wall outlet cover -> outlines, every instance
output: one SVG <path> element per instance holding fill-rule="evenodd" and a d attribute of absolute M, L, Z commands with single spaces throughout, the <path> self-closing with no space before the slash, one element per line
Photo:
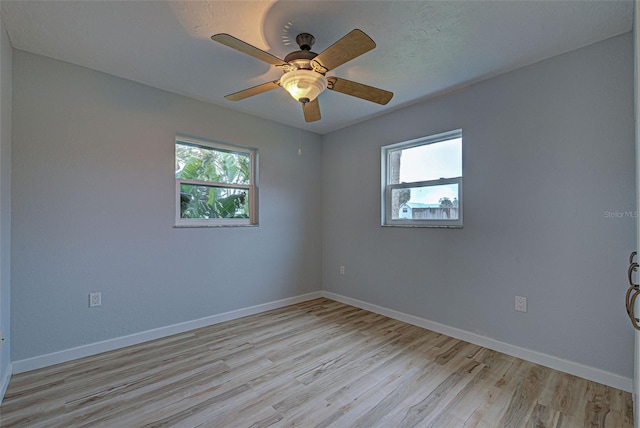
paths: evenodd
<path fill-rule="evenodd" d="M 94 293 L 89 293 L 89 307 L 96 307 L 101 306 L 101 293 L 99 292 L 92 292 Z"/>
<path fill-rule="evenodd" d="M 526 297 L 519 296 L 515 296 L 515 310 L 521 312 L 527 312 L 527 301 Z"/>

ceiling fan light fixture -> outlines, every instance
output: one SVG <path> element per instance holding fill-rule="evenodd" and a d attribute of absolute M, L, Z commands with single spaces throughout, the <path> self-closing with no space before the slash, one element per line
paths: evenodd
<path fill-rule="evenodd" d="M 296 100 L 304 103 L 312 101 L 317 98 L 317 96 L 327 88 L 327 80 L 324 75 L 311 70 L 301 69 L 297 69 L 284 74 L 280 80 L 281 86 Z"/>

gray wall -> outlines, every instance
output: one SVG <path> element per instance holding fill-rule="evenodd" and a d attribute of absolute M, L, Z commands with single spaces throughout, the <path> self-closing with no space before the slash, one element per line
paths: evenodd
<path fill-rule="evenodd" d="M 19 360 L 94 342 L 321 290 L 321 139 L 317 134 L 302 133 L 303 157 L 298 156 L 298 130 L 59 61 L 15 50 L 13 58 L 13 71 L 12 288 L 12 360 Z M 174 139 L 177 132 L 259 148 L 260 227 L 174 229 Z M 102 307 L 88 309 L 88 292 L 102 291 Z"/>
<path fill-rule="evenodd" d="M 635 219 L 623 214 L 635 210 L 634 177 L 632 39 L 625 35 L 485 81 L 458 92 L 400 110 L 322 137 L 303 132 L 303 157 L 297 157 L 297 130 L 79 67 L 19 51 L 13 55 L 13 152 L 8 151 L 3 111 L 0 189 L 7 185 L 6 155 L 12 156 L 11 208 L 12 216 L 11 267 L 12 361 L 318 290 L 331 291 L 513 344 L 631 377 L 633 337 L 623 307 L 628 253 L 634 248 Z M 458 128 L 464 129 L 465 225 L 463 230 L 380 228 L 380 146 Z M 173 143 L 176 131 L 260 148 L 260 226 L 254 228 L 174 229 Z M 89 310 L 86 295 L 93 290 L 103 292 L 103 307 Z M 513 310 L 515 294 L 529 298 L 529 312 L 523 315 Z M 0 195 L 0 234 L 6 229 L 7 191 Z M 0 260 L 8 260 L 3 234 Z M 2 300 L 9 292 L 2 275 Z M 339 275 L 338 265 L 346 265 L 346 276 Z M 622 213 L 622 219 L 605 213 Z"/>
<path fill-rule="evenodd" d="M 635 248 L 635 219 L 623 213 L 635 211 L 635 168 L 633 98 L 633 41 L 630 33 L 505 74 L 464 89 L 325 136 L 323 143 L 323 289 L 520 346 L 629 377 L 633 377 L 633 331 L 626 318 L 624 299 L 628 253 Z M 460 230 L 380 227 L 380 146 L 459 128 L 463 128 L 464 154 L 464 228 Z M 514 312 L 515 295 L 528 297 L 529 313 Z M 339 265 L 346 266 L 346 276 L 339 275 Z M 607 216 L 607 212 L 624 214 L 622 218 Z"/>
<path fill-rule="evenodd" d="M 0 354 L 0 383 L 4 378 L 10 363 L 10 286 L 11 278 L 10 274 L 11 210 L 11 138 L 12 132 L 11 128 L 12 94 L 12 49 L 7 35 L 3 27 L 2 18 L 0 15 L 0 326 L 5 337 Z M 3 394 L 0 390 L 0 399 Z"/>

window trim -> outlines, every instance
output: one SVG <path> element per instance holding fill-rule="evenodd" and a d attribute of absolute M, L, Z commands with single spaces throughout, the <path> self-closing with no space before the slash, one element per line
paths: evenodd
<path fill-rule="evenodd" d="M 410 149 L 415 147 L 428 145 L 458 138 L 462 139 L 462 129 L 458 129 L 420 138 L 392 144 L 381 147 L 381 227 L 410 227 L 463 228 L 463 188 L 464 166 L 464 140 L 461 141 L 462 149 L 461 157 L 462 171 L 462 176 L 414 182 L 391 184 L 390 154 L 395 151 Z M 392 219 L 391 192 L 396 189 L 436 186 L 448 184 L 458 184 L 458 201 L 459 217 L 455 220 L 431 220 L 409 219 Z"/>
<path fill-rule="evenodd" d="M 250 162 L 249 184 L 241 184 L 209 181 L 195 180 L 177 178 L 174 171 L 175 189 L 174 201 L 175 205 L 175 227 L 193 227 L 258 226 L 258 148 L 241 146 L 180 134 L 176 134 L 174 145 L 174 163 L 175 161 L 175 147 L 179 144 L 206 148 L 229 153 L 239 153 L 248 154 Z M 249 201 L 249 218 L 218 218 L 204 219 L 182 218 L 180 206 L 180 188 L 181 184 L 187 184 L 200 186 L 228 188 L 247 189 Z"/>

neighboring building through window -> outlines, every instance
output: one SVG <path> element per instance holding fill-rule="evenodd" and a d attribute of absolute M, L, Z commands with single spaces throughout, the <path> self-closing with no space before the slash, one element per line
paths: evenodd
<path fill-rule="evenodd" d="M 382 226 L 443 227 L 462 227 L 462 130 L 456 130 L 436 135 L 382 147 Z"/>
<path fill-rule="evenodd" d="M 257 209 L 257 149 L 241 147 L 178 135 L 175 140 L 176 214 L 176 226 L 223 226 L 254 225 L 258 224 Z"/>

